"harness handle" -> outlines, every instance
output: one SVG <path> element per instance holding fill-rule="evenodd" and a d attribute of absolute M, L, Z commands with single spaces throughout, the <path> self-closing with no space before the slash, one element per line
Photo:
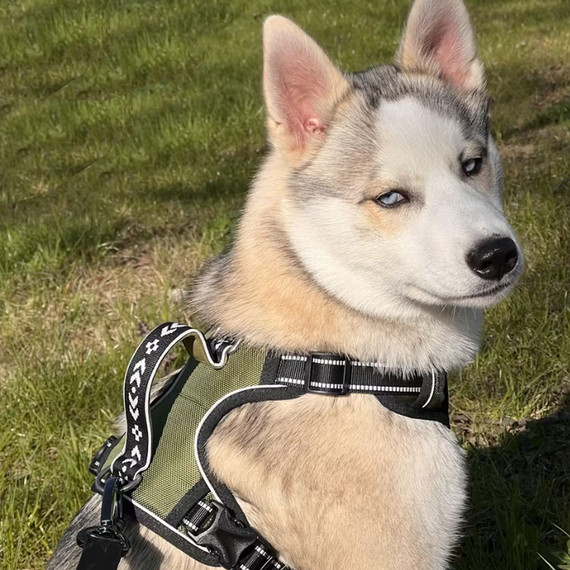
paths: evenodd
<path fill-rule="evenodd" d="M 166 355 L 182 340 L 191 355 L 199 351 L 202 358 L 215 369 L 220 369 L 225 365 L 229 356 L 237 349 L 238 343 L 225 340 L 217 340 L 212 346 L 202 332 L 192 327 L 174 322 L 167 322 L 157 327 L 147 335 L 139 345 L 130 361 L 125 375 L 123 392 L 126 426 L 123 449 L 114 460 L 109 469 L 103 470 L 96 479 L 96 485 L 101 488 L 108 473 L 117 478 L 121 491 L 126 492 L 133 489 L 140 483 L 143 473 L 149 467 L 152 457 L 152 427 L 150 409 L 151 386 Z"/>

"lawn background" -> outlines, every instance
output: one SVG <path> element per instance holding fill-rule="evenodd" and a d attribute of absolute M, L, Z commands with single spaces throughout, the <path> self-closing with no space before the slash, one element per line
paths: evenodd
<path fill-rule="evenodd" d="M 143 331 L 166 319 L 187 319 L 173 300 L 203 260 L 228 242 L 248 185 L 265 149 L 261 89 L 260 27 L 264 17 L 274 11 L 288 15 L 305 27 L 344 69 L 355 70 L 392 59 L 408 6 L 405 0 L 252 1 L 18 0 L 0 3 L 0 567 L 4 569 L 40 569 L 74 513 L 89 495 L 88 460 L 109 433 L 120 409 L 122 373 Z M 469 455 L 472 499 L 465 540 L 454 564 L 455 569 L 531 570 L 551 567 L 570 568 L 564 529 L 570 532 L 570 146 L 570 4 L 569 0 L 469 0 L 468 4 L 476 27 L 492 95 L 494 130 L 506 167 L 505 207 L 526 251 L 528 267 L 519 289 L 506 303 L 488 313 L 485 344 L 477 363 L 450 381 L 454 428 Z"/>

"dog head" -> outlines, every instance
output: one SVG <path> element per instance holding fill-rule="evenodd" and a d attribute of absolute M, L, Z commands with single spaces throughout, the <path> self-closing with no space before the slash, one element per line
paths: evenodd
<path fill-rule="evenodd" d="M 461 0 L 416 0 L 408 17 L 395 65 L 376 67 L 357 73 L 342 74 L 313 40 L 292 22 L 278 15 L 267 18 L 264 28 L 264 90 L 273 154 L 286 172 L 287 194 L 282 198 L 282 217 L 292 249 L 312 278 L 333 297 L 371 316 L 384 316 L 423 306 L 489 307 L 509 293 L 523 270 L 523 257 L 519 244 L 504 215 L 501 202 L 502 170 L 497 150 L 490 133 L 484 76 L 467 10 Z"/>

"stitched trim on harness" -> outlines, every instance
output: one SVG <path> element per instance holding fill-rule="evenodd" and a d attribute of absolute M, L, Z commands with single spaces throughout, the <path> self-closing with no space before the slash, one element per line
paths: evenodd
<path fill-rule="evenodd" d="M 227 400 L 239 393 L 245 393 L 249 391 L 273 389 L 283 387 L 276 385 L 260 385 L 239 389 L 234 391 L 220 399 L 212 406 L 202 418 L 195 432 L 194 445 L 194 456 L 196 459 L 197 465 L 203 479 L 213 495 L 218 501 L 223 502 L 218 494 L 216 489 L 212 483 L 202 463 L 202 459 L 199 452 L 199 443 L 201 431 L 209 416 L 213 414 L 219 406 Z"/>
<path fill-rule="evenodd" d="M 354 385 L 350 384 L 350 390 L 357 390 L 381 391 L 390 392 L 403 392 L 420 393 L 421 387 L 384 386 L 366 385 Z M 335 384 L 310 381 L 310 387 L 314 386 L 320 388 L 335 389 L 339 390 L 343 388 L 343 384 Z M 300 385 L 304 385 L 305 382 L 302 380 L 291 378 L 280 377 L 276 379 L 276 383 Z"/>
<path fill-rule="evenodd" d="M 187 535 L 183 533 L 169 524 L 160 517 L 142 505 L 131 497 L 128 494 L 123 495 L 123 498 L 130 502 L 138 509 L 139 509 L 155 520 L 161 525 L 165 527 L 193 546 L 209 554 L 208 549 L 200 545 L 195 542 Z"/>
<path fill-rule="evenodd" d="M 435 372 L 432 368 L 431 374 L 431 378 L 432 382 L 430 394 L 427 400 L 422 407 L 422 408 L 426 408 L 428 406 L 432 399 L 434 395 L 437 381 L 436 378 Z"/>
<path fill-rule="evenodd" d="M 313 363 L 326 365 L 343 366 L 347 365 L 345 360 L 333 360 L 316 357 L 313 359 Z M 350 361 L 351 366 L 369 367 L 382 368 L 386 368 L 386 365 L 378 362 L 368 362 L 354 361 Z M 293 361 L 306 362 L 307 358 L 306 356 L 294 355 L 282 355 L 281 360 L 289 361 Z"/>

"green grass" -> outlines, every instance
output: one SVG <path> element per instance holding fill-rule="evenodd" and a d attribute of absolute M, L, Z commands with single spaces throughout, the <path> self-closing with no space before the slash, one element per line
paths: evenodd
<path fill-rule="evenodd" d="M 354 70 L 393 58 L 408 0 L 248 1 L 144 0 L 14 0 L 0 4 L 0 565 L 8 569 L 41 568 L 69 520 L 89 494 L 91 478 L 86 469 L 93 452 L 109 434 L 114 416 L 120 411 L 122 373 L 142 327 L 173 317 L 185 318 L 171 301 L 171 289 L 183 286 L 205 257 L 221 249 L 265 146 L 260 78 L 260 25 L 264 16 L 276 11 L 292 17 L 309 30 L 345 69 Z M 453 567 L 460 570 L 534 570 L 567 567 L 570 555 L 564 530 L 570 530 L 570 180 L 570 6 L 566 0 L 470 0 L 469 5 L 477 29 L 493 98 L 494 131 L 506 162 L 506 210 L 524 245 L 529 267 L 517 292 L 504 304 L 489 312 L 485 345 L 477 362 L 451 381 L 454 428 L 468 452 L 471 471 L 471 507 L 464 542 Z"/>

